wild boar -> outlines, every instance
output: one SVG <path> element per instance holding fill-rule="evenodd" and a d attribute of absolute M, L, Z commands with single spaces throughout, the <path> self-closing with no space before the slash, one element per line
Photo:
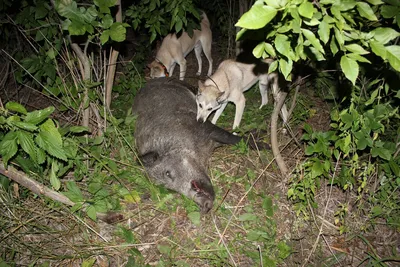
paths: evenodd
<path fill-rule="evenodd" d="M 195 97 L 196 89 L 185 83 L 172 78 L 158 78 L 150 81 L 139 91 L 134 100 L 133 111 L 137 116 L 134 134 L 140 160 L 151 178 L 157 183 L 162 184 L 167 188 L 178 192 L 195 201 L 203 213 L 208 212 L 213 206 L 215 195 L 208 173 L 208 162 L 214 149 L 223 144 L 234 144 L 240 141 L 241 137 L 232 134 L 208 121 L 204 123 L 196 120 L 197 109 Z"/>

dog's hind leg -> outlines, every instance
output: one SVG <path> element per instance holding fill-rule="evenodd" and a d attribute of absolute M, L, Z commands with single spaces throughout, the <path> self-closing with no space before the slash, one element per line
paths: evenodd
<path fill-rule="evenodd" d="M 217 110 L 216 111 L 211 122 L 214 124 L 216 124 L 217 121 L 220 116 L 224 110 L 228 102 L 227 101 L 223 103 L 222 103 L 221 107 Z"/>
<path fill-rule="evenodd" d="M 268 74 L 263 74 L 259 76 L 259 88 L 261 96 L 261 103 L 260 110 L 264 105 L 268 104 L 268 91 L 269 83 L 271 79 Z"/>
<path fill-rule="evenodd" d="M 275 106 L 278 102 L 281 96 L 281 95 L 278 83 L 278 77 L 277 74 L 274 80 L 272 85 L 274 98 L 275 102 L 274 104 Z M 286 105 L 287 104 L 283 104 L 283 105 L 280 112 L 282 120 L 286 123 L 288 119 L 288 111 Z"/>
<path fill-rule="evenodd" d="M 203 41 L 201 42 L 203 49 L 205 55 L 209 63 L 209 67 L 207 75 L 210 76 L 211 76 L 213 67 L 213 61 L 211 51 L 211 38 L 210 36 L 210 41 Z"/>
<path fill-rule="evenodd" d="M 196 74 L 197 76 L 201 75 L 202 69 L 202 60 L 201 56 L 202 48 L 201 43 L 197 43 L 194 49 L 195 50 L 195 54 L 198 62 L 198 70 Z"/>
<path fill-rule="evenodd" d="M 245 106 L 245 98 L 243 94 L 241 94 L 238 99 L 235 103 L 236 107 L 235 116 L 233 127 L 233 130 L 240 126 L 239 125 L 241 121 Z"/>

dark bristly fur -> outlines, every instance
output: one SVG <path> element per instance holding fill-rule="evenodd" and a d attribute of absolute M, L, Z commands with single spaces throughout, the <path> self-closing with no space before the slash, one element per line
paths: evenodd
<path fill-rule="evenodd" d="M 235 144 L 242 139 L 216 126 L 208 121 L 204 123 L 196 121 L 197 108 L 195 98 L 196 88 L 192 87 L 185 83 L 172 78 L 159 78 L 148 82 L 145 87 L 140 90 L 134 101 L 133 112 L 138 115 L 135 130 L 136 143 L 141 160 L 150 177 L 157 182 L 194 200 L 200 207 L 202 212 L 208 212 L 212 207 L 215 194 L 210 180 L 207 174 L 208 161 L 214 149 L 223 144 Z"/>

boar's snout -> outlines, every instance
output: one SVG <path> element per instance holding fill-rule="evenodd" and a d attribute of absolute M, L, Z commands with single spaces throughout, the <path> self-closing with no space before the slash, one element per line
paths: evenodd
<path fill-rule="evenodd" d="M 191 182 L 191 190 L 192 190 L 194 194 L 193 198 L 195 202 L 199 205 L 200 208 L 202 213 L 206 213 L 212 209 L 215 196 L 214 192 L 213 187 L 209 181 L 205 182 L 202 182 L 194 180 L 192 181 Z"/>

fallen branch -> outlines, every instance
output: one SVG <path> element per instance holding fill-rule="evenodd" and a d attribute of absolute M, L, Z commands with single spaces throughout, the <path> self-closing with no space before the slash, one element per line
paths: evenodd
<path fill-rule="evenodd" d="M 73 206 L 75 203 L 70 200 L 65 196 L 55 191 L 36 181 L 32 179 L 22 172 L 17 170 L 11 166 L 6 169 L 3 163 L 0 161 L 0 174 L 5 176 L 23 186 L 27 188 L 31 191 L 38 195 L 43 195 L 53 200 L 60 202 L 69 206 Z"/>
<path fill-rule="evenodd" d="M 285 101 L 287 94 L 287 92 L 281 91 L 280 94 L 278 101 L 274 107 L 274 109 L 271 118 L 271 145 L 273 153 L 274 156 L 278 166 L 283 176 L 286 178 L 287 174 L 288 174 L 288 170 L 280 152 L 279 147 L 277 135 L 277 124 L 280 111 Z"/>

